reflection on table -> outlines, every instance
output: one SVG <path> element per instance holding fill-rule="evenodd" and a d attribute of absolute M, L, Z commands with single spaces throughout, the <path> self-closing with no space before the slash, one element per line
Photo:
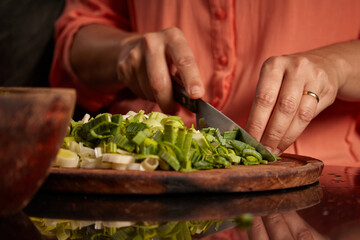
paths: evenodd
<path fill-rule="evenodd" d="M 44 192 L 39 192 L 23 212 L 4 218 L 0 220 L 0 231 L 12 239 L 25 239 L 20 236 L 26 236 L 30 239 L 51 239 L 49 234 L 62 236 L 64 240 L 71 235 L 80 239 L 127 239 L 267 239 L 290 239 L 301 236 L 311 236 L 316 239 L 358 239 L 360 226 L 360 168 L 332 167 L 325 167 L 319 183 L 304 187 L 284 190 L 252 193 L 226 194 L 193 194 L 149 196 L 120 195 L 51 194 Z M 48 233 L 47 238 L 39 232 Z"/>

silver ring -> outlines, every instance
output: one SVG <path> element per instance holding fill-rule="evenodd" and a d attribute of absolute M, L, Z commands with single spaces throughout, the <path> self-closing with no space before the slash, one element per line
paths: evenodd
<path fill-rule="evenodd" d="M 319 104 L 319 100 L 320 100 L 318 96 L 318 95 L 313 92 L 305 90 L 303 93 L 303 95 L 308 95 L 314 97 L 317 101 Z"/>

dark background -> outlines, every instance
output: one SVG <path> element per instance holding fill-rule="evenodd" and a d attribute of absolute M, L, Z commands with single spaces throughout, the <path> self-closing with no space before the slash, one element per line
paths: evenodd
<path fill-rule="evenodd" d="M 64 0 L 0 0 L 0 86 L 49 86 L 48 82 L 53 52 L 54 42 L 54 23 L 61 13 L 64 6 Z"/>
<path fill-rule="evenodd" d="M 0 86 L 46 87 L 49 87 L 49 75 L 52 61 L 54 46 L 54 25 L 56 20 L 61 14 L 64 8 L 65 0 L 0 0 Z M 93 116 L 98 113 L 90 112 L 76 104 L 73 119 L 80 120 L 86 112 Z"/>

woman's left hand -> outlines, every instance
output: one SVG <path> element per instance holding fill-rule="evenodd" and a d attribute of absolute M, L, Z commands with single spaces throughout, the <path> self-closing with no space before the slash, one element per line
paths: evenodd
<path fill-rule="evenodd" d="M 307 52 L 270 58 L 266 60 L 262 67 L 259 80 L 256 91 L 255 97 L 246 128 L 250 134 L 258 140 L 273 153 L 280 154 L 290 146 L 300 135 L 314 117 L 334 102 L 337 96 L 349 99 L 356 99 L 360 92 L 360 85 L 355 76 L 360 73 L 352 71 L 360 62 L 354 55 L 356 54 L 350 50 L 355 49 L 359 52 L 360 46 L 359 41 L 354 41 L 348 43 L 331 46 Z"/>

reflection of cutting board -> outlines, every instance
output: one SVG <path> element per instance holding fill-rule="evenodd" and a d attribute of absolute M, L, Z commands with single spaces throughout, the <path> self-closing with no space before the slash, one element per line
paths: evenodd
<path fill-rule="evenodd" d="M 243 214 L 250 213 L 255 216 L 266 216 L 275 213 L 293 211 L 308 208 L 319 203 L 322 198 L 322 190 L 318 183 L 312 185 L 284 190 L 279 190 L 263 192 L 238 193 L 226 194 L 173 194 L 151 195 L 122 195 L 74 194 L 52 193 L 40 193 L 35 196 L 24 210 L 29 216 L 42 218 L 61 219 L 83 220 L 124 221 L 130 221 L 139 222 L 148 221 L 152 222 L 157 221 L 189 221 L 230 219 L 235 218 Z"/>
<path fill-rule="evenodd" d="M 281 189 L 308 185 L 318 181 L 324 165 L 321 161 L 308 157 L 296 155 L 284 154 L 282 160 L 264 165 L 243 166 L 243 165 L 234 166 L 230 169 L 223 169 L 203 170 L 194 172 L 186 173 L 171 171 L 156 171 L 152 172 L 136 171 L 105 170 L 95 169 L 74 169 L 52 168 L 49 176 L 41 189 L 45 191 L 93 193 L 110 194 L 153 194 L 203 192 L 245 192 Z"/>

